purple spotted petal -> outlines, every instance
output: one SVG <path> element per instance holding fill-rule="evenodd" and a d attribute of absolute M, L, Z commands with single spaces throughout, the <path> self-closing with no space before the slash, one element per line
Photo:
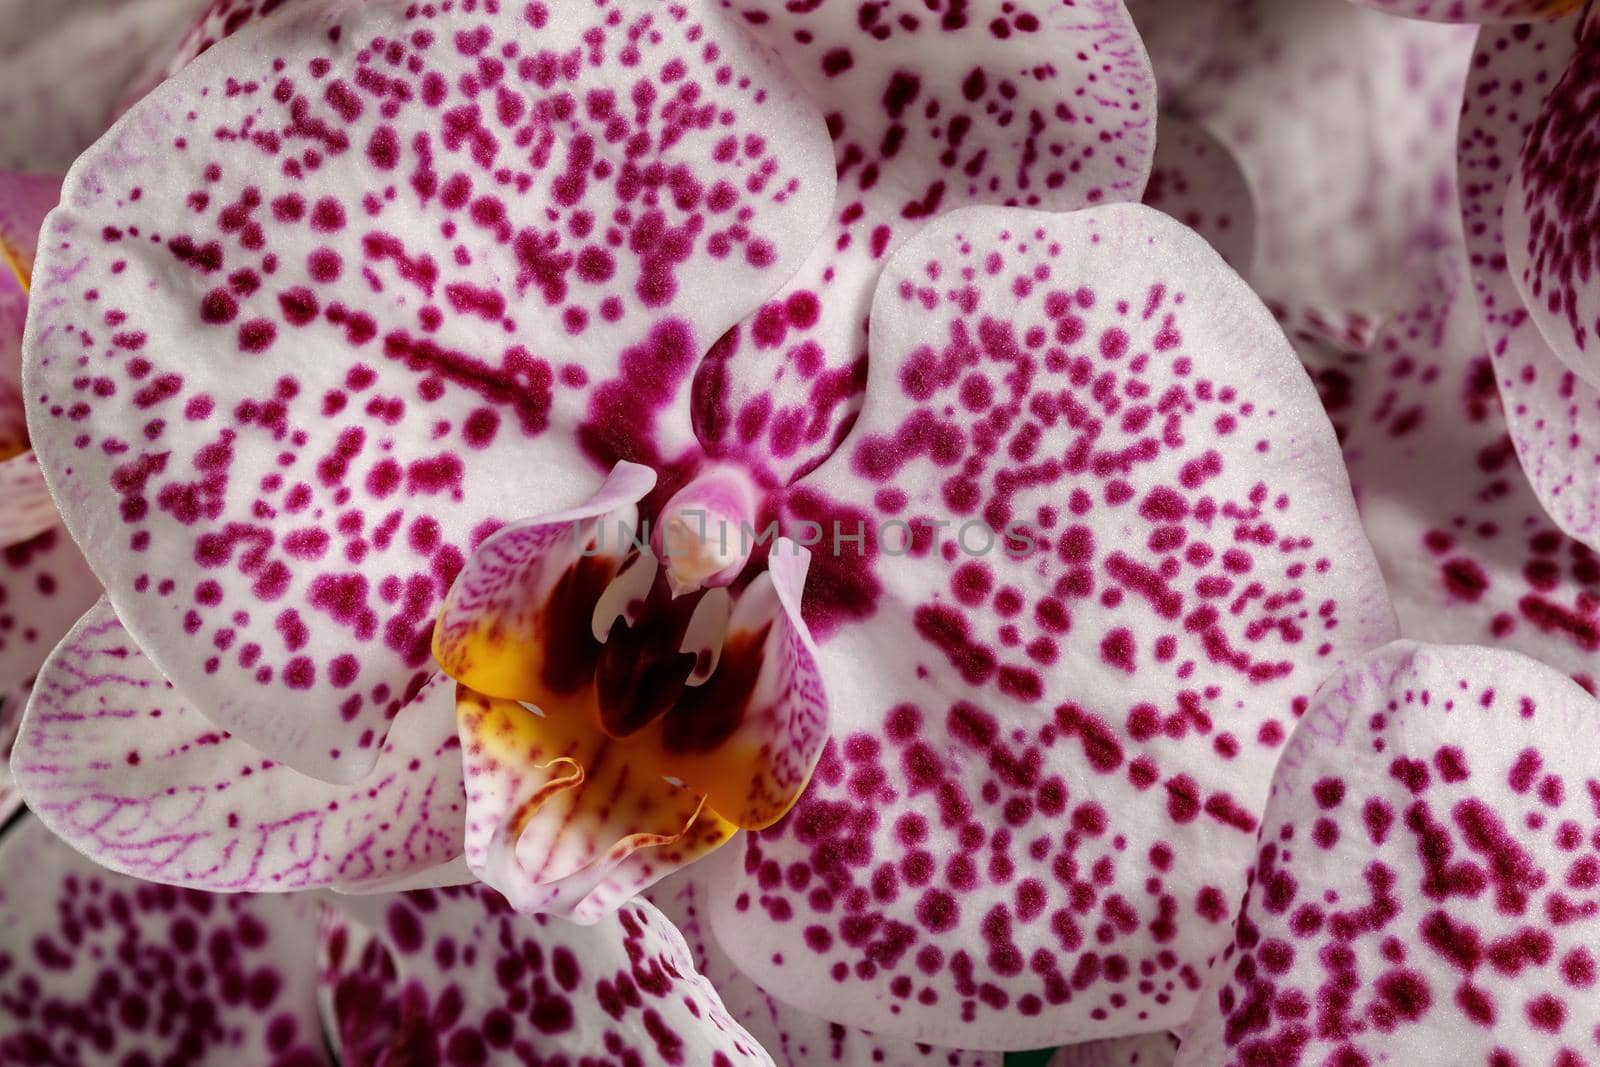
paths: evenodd
<path fill-rule="evenodd" d="M 0 549 L 0 692 L 6 691 L 32 677 L 56 644 L 101 594 L 100 583 L 65 530 L 59 525 L 24 541 Z"/>
<path fill-rule="evenodd" d="M 1231 946 L 1178 1054 L 1182 1067 L 1220 1067 L 1260 1063 L 1579 1064 L 1592 1060 L 1597 1022 L 1595 925 L 1600 862 L 1595 840 L 1597 783 L 1586 739 L 1600 713 L 1594 700 L 1556 672 L 1516 653 L 1408 643 L 1394 644 L 1329 680 L 1302 722 L 1275 773 L 1255 875 Z"/>
<path fill-rule="evenodd" d="M 350 786 L 331 785 L 302 775 L 259 754 L 186 705 L 133 642 L 103 598 L 64 640 L 40 672 L 11 766 L 30 807 L 55 833 L 102 865 L 140 878 L 214 891 L 278 891 L 329 886 L 347 890 L 373 889 L 442 864 L 462 852 L 464 789 L 451 686 L 436 681 L 401 712 L 370 776 Z"/>
<path fill-rule="evenodd" d="M 975 208 L 946 216 L 896 256 L 873 307 L 874 389 L 846 446 L 790 495 L 791 515 L 881 530 L 864 553 L 825 541 L 814 549 L 806 609 L 829 638 L 818 651 L 836 729 L 808 792 L 782 824 L 746 838 L 745 877 L 713 883 L 712 914 L 720 944 L 752 979 L 816 1014 L 883 1033 L 966 1047 L 1028 1048 L 1176 1025 L 1192 1010 L 1208 958 L 1226 942 L 1272 765 L 1295 718 L 1319 682 L 1342 661 L 1393 635 L 1392 615 L 1358 522 L 1332 432 L 1299 365 L 1268 312 L 1202 239 L 1151 208 L 1123 205 L 1065 215 Z"/>
<path fill-rule="evenodd" d="M 131 85 L 149 80 L 146 72 L 171 52 L 187 24 L 201 7 L 201 0 L 73 0 L 67 3 L 40 3 L 35 0 L 0 0 L 0 168 L 64 172 L 77 155 L 107 128 Z"/>
<path fill-rule="evenodd" d="M 1558 19 L 1578 11 L 1584 6 L 1585 0 L 1351 0 L 1356 3 L 1393 15 L 1444 22 L 1488 23 L 1533 21 Z"/>
<path fill-rule="evenodd" d="M 1157 1033 L 1068 1046 L 1060 1049 L 1050 1062 L 1049 1067 L 1172 1067 L 1179 1047 L 1177 1036 L 1167 1033 Z"/>
<path fill-rule="evenodd" d="M 1584 34 L 1561 79 L 1543 100 L 1507 190 L 1503 218 L 1507 269 L 1539 331 L 1559 359 L 1593 387 L 1600 385 L 1600 301 L 1596 297 L 1597 210 L 1592 190 L 1600 171 L 1600 154 L 1591 129 L 1600 103 L 1600 42 L 1595 34 Z"/>
<path fill-rule="evenodd" d="M 1165 115 L 1160 120 L 1157 148 L 1149 181 L 1141 202 L 1168 214 L 1205 237 L 1232 268 L 1248 275 L 1255 245 L 1255 207 L 1248 183 L 1231 151 L 1198 123 Z"/>
<path fill-rule="evenodd" d="M 580 501 L 618 458 L 664 463 L 690 446 L 687 380 L 704 348 L 796 268 L 820 231 L 833 186 L 821 122 L 753 46 L 706 11 L 674 7 L 607 14 L 587 3 L 513 2 L 486 11 L 461 5 L 355 5 L 301 2 L 215 46 L 139 104 L 75 169 L 41 257 L 27 367 L 36 446 L 73 533 L 96 563 L 129 630 L 189 701 L 249 743 L 315 777 L 351 782 L 371 768 L 388 719 L 429 679 L 432 620 L 466 553 L 499 524 Z"/>
<path fill-rule="evenodd" d="M 1563 535 L 1548 518 L 1516 461 L 1464 262 L 1456 249 L 1418 267 L 1419 283 L 1412 307 L 1385 324 L 1338 397 L 1344 408 L 1333 417 L 1347 426 L 1344 447 L 1362 517 L 1386 577 L 1404 635 L 1419 640 L 1493 645 L 1516 650 L 1563 670 L 1590 689 L 1595 688 L 1595 654 L 1600 651 L 1600 561 L 1588 547 Z"/>
<path fill-rule="evenodd" d="M 713 983 L 731 1015 L 761 1043 L 780 1067 L 815 1067 L 832 1064 L 844 1067 L 1001 1067 L 1004 1056 L 997 1052 L 965 1052 L 919 1044 L 905 1039 L 887 1038 L 831 1022 L 796 1008 L 761 988 L 733 964 L 714 937 L 707 912 L 708 881 L 733 873 L 725 862 L 729 849 L 648 890 L 647 897 L 668 916 L 691 948 L 697 969 Z"/>
<path fill-rule="evenodd" d="M 1600 395 L 1558 357 L 1540 333 L 1509 271 L 1501 214 L 1521 149 L 1536 122 L 1545 97 L 1556 87 L 1576 51 L 1579 17 L 1562 22 L 1482 31 L 1475 55 L 1460 124 L 1460 173 L 1461 207 L 1472 271 L 1490 356 L 1517 456 L 1543 506 L 1563 532 L 1592 546 L 1600 542 L 1600 486 L 1592 476 L 1600 460 Z"/>
<path fill-rule="evenodd" d="M 890 253 L 939 213 L 971 204 L 1014 204 L 1056 211 L 1137 198 L 1143 189 L 1154 145 L 1154 83 L 1146 56 L 1121 0 L 1086 0 L 1080 3 L 984 0 L 939 15 L 917 0 L 894 0 L 862 9 L 847 3 L 730 3 L 737 17 L 784 60 L 829 120 L 840 190 L 830 231 L 788 286 L 722 339 L 696 377 L 696 427 L 709 452 L 739 457 L 787 482 L 830 454 L 857 414 L 867 373 L 865 320 L 874 284 Z"/>
<path fill-rule="evenodd" d="M 1413 252 L 1441 247 L 1454 227 L 1452 134 L 1474 30 L 1392 19 L 1339 0 L 1241 0 L 1204 77 L 1180 98 L 1184 113 L 1203 122 L 1239 159 L 1256 199 L 1258 240 L 1252 282 L 1270 300 L 1385 316 Z"/>
<path fill-rule="evenodd" d="M 699 974 L 684 940 L 661 913 L 644 902 L 634 902 L 594 926 L 577 926 L 552 917 L 516 915 L 494 891 L 478 886 L 381 897 L 339 899 L 335 907 L 350 920 L 333 928 L 323 960 L 335 1031 L 344 1063 L 442 1062 L 451 1064 L 595 1062 L 648 1065 L 770 1065 L 772 1061 L 729 1015 L 710 982 Z"/>
<path fill-rule="evenodd" d="M 149 884 L 103 870 L 57 840 L 37 820 L 23 819 L 0 845 L 0 1063 L 25 1064 L 249 1063 L 286 1067 L 328 1067 L 315 1002 L 316 904 L 307 896 L 216 895 Z"/>

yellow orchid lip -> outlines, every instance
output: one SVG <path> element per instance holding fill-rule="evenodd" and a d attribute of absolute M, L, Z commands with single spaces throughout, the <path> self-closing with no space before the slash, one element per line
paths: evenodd
<path fill-rule="evenodd" d="M 435 635 L 435 657 L 457 684 L 458 721 L 469 778 L 469 859 L 524 910 L 552 910 L 583 918 L 724 843 L 740 828 L 757 829 L 777 821 L 798 801 L 821 749 L 820 685 L 797 608 L 806 563 L 780 556 L 783 541 L 767 559 L 775 567 L 730 581 L 726 575 L 697 575 L 723 584 L 685 580 L 685 572 L 657 556 L 650 538 L 612 538 L 605 525 L 619 518 L 636 527 L 637 505 L 561 523 L 534 522 L 502 531 L 479 548 L 452 589 Z M 801 730 L 786 718 L 797 699 L 806 702 Z"/>

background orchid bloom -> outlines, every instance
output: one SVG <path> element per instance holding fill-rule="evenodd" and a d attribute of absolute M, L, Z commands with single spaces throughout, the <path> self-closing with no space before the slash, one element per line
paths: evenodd
<path fill-rule="evenodd" d="M 312 895 L 211 894 L 118 876 L 81 857 L 32 819 L 22 818 L 0 836 L 0 1056 L 7 1063 L 88 1063 L 245 1062 L 290 1067 L 418 1062 L 485 1063 L 508 1057 L 582 1057 L 602 1053 L 618 1062 L 772 1064 L 754 1040 L 728 1016 L 715 991 L 696 970 L 688 946 L 659 911 L 638 901 L 591 928 L 513 913 L 490 889 L 476 887 L 323 901 Z"/>
<path fill-rule="evenodd" d="M 1572 742 L 1593 728 L 1600 710 L 1589 695 L 1548 667 L 1516 654 L 1473 648 L 1396 643 L 1332 678 L 1309 709 L 1274 776 L 1253 883 L 1214 990 L 1188 1029 L 1177 1062 L 1181 1067 L 1268 1063 L 1375 1063 L 1384 1055 L 1414 1063 L 1579 1064 L 1593 1057 L 1595 957 L 1595 781 L 1586 745 Z"/>

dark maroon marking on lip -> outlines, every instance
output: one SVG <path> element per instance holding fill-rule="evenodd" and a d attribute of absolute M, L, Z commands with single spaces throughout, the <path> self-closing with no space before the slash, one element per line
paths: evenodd
<path fill-rule="evenodd" d="M 733 635 L 724 645 L 715 673 L 701 686 L 685 689 L 663 719 L 663 746 L 670 754 L 698 754 L 711 752 L 723 744 L 756 709 L 751 706 L 755 688 L 765 663 L 764 652 L 771 627 L 770 623 L 753 632 Z"/>

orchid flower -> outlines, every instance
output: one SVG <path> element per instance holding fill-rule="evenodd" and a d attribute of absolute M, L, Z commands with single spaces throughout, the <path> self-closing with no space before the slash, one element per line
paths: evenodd
<path fill-rule="evenodd" d="M 565 1062 L 600 1053 L 612 1062 L 770 1064 L 754 1040 L 728 1016 L 712 986 L 695 971 L 688 946 L 659 911 L 634 901 L 590 928 L 513 913 L 495 893 L 482 886 L 356 898 L 277 894 L 216 894 L 149 883 L 113 873 L 80 856 L 32 819 L 24 818 L 0 838 L 0 1059 L 8 1063 L 211 1063 L 229 1060 L 280 1067 L 324 1067 L 407 1062 L 490 1063 L 512 1056 L 524 1062 Z"/>
<path fill-rule="evenodd" d="M 44 666 L 12 761 L 33 810 L 62 838 L 115 870 L 204 889 L 378 889 L 481 878 L 517 906 L 601 923 L 666 874 L 696 879 L 719 950 L 761 996 L 895 1040 L 1003 1050 L 1171 1028 L 1187 1020 L 1243 890 L 1269 774 L 1291 727 L 1327 675 L 1394 635 L 1392 616 L 1326 416 L 1266 308 L 1199 236 L 1137 205 L 1150 165 L 1153 90 L 1143 50 L 1120 2 L 930 16 L 912 6 L 863 19 L 830 5 L 724 12 L 687 5 L 347 5 L 305 0 L 237 29 L 140 102 L 76 164 L 41 240 L 24 375 L 35 444 L 57 503 L 108 592 Z M 696 514 L 791 537 L 751 549 L 680 536 Z M 623 548 L 614 527 L 647 521 L 655 535 Z"/>

